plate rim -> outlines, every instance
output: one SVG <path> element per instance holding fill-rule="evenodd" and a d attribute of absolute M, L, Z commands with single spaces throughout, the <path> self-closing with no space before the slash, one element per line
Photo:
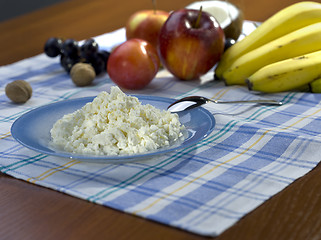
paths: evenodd
<path fill-rule="evenodd" d="M 52 150 L 52 152 L 42 150 L 35 147 L 21 140 L 16 131 L 17 125 L 21 124 L 20 122 L 34 114 L 45 109 L 51 108 L 56 105 L 65 104 L 63 103 L 80 102 L 78 101 L 85 102 L 83 106 L 93 100 L 97 96 L 85 96 L 87 97 L 82 97 L 63 100 L 43 105 L 30 110 L 19 117 L 12 123 L 10 131 L 12 136 L 18 143 L 27 148 L 37 152 L 51 156 L 77 160 L 86 162 L 111 163 L 117 163 L 132 162 L 147 158 L 151 158 L 161 154 L 172 152 L 176 151 L 180 149 L 189 147 L 197 143 L 208 136 L 214 129 L 216 124 L 216 120 L 213 114 L 206 109 L 202 107 L 198 107 L 196 111 L 200 111 L 210 118 L 211 122 L 210 126 L 205 135 L 195 141 L 184 146 L 184 141 L 176 147 L 160 149 L 144 153 L 127 155 L 93 155 L 75 154 L 62 151 L 56 151 Z M 177 99 L 172 98 L 157 96 L 147 95 L 127 94 L 130 96 L 137 97 L 139 101 L 144 100 L 158 101 L 162 102 L 173 103 Z M 47 150 L 50 148 L 46 146 Z M 73 110 L 76 111 L 77 109 Z"/>

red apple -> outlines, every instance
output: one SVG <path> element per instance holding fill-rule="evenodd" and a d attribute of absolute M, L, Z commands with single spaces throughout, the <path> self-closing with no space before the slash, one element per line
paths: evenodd
<path fill-rule="evenodd" d="M 158 72 L 160 62 L 157 53 L 156 49 L 148 42 L 144 40 L 138 39 L 132 39 L 128 40 L 117 47 L 112 51 L 109 57 L 107 65 L 107 71 L 112 81 L 120 87 L 123 88 L 135 90 L 136 89 L 141 89 L 148 85 Z"/>
<path fill-rule="evenodd" d="M 220 59 L 224 49 L 224 42 L 225 40 L 224 33 L 219 24 L 213 16 L 205 12 L 200 12 L 199 10 L 183 9 L 172 12 L 172 13 L 162 27 L 159 37 L 158 53 L 162 63 L 173 75 L 182 80 L 187 80 L 196 79 L 208 72 Z"/>
<path fill-rule="evenodd" d="M 169 15 L 169 13 L 165 11 L 157 10 L 144 10 L 134 13 L 128 20 L 125 28 L 126 30 L 126 35 L 127 39 L 138 38 L 145 40 L 149 42 L 156 48 L 157 46 L 159 33 L 162 26 L 167 19 Z"/>

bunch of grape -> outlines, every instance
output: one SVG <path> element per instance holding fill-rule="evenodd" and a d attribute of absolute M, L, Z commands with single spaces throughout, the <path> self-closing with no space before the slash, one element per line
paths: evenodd
<path fill-rule="evenodd" d="M 69 39 L 63 40 L 60 38 L 52 37 L 47 40 L 44 47 L 44 51 L 47 56 L 52 57 L 56 57 L 60 55 L 60 62 L 61 66 L 65 69 L 67 73 L 70 73 L 72 66 L 79 62 L 91 64 L 95 70 L 97 76 L 98 75 L 107 71 L 107 63 L 110 53 L 104 50 L 99 50 L 99 47 L 97 43 L 94 39 L 88 39 L 80 46 L 78 42 L 73 39 Z"/>

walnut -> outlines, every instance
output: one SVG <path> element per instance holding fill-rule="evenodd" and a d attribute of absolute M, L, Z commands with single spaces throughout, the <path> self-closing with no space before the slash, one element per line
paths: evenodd
<path fill-rule="evenodd" d="M 94 68 L 89 64 L 85 63 L 77 63 L 72 67 L 70 72 L 70 76 L 72 80 L 76 86 L 86 86 L 90 85 L 93 81 L 95 79 L 96 75 Z"/>
<path fill-rule="evenodd" d="M 6 85 L 5 92 L 8 98 L 12 101 L 16 103 L 24 103 L 28 101 L 31 98 L 32 94 L 32 89 L 31 85 L 27 82 L 23 80 L 16 80 Z"/>

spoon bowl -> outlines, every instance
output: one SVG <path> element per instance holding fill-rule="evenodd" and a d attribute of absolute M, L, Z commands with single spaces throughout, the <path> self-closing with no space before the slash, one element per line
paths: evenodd
<path fill-rule="evenodd" d="M 265 99 L 245 100 L 226 101 L 220 100 L 215 100 L 200 96 L 188 96 L 190 97 L 185 97 L 180 99 L 169 105 L 167 109 L 171 112 L 174 113 L 192 109 L 196 107 L 198 107 L 209 102 L 215 103 L 218 104 L 230 104 L 243 103 L 258 104 L 271 105 L 275 105 L 279 106 L 283 104 L 282 102 L 275 100 Z"/>

